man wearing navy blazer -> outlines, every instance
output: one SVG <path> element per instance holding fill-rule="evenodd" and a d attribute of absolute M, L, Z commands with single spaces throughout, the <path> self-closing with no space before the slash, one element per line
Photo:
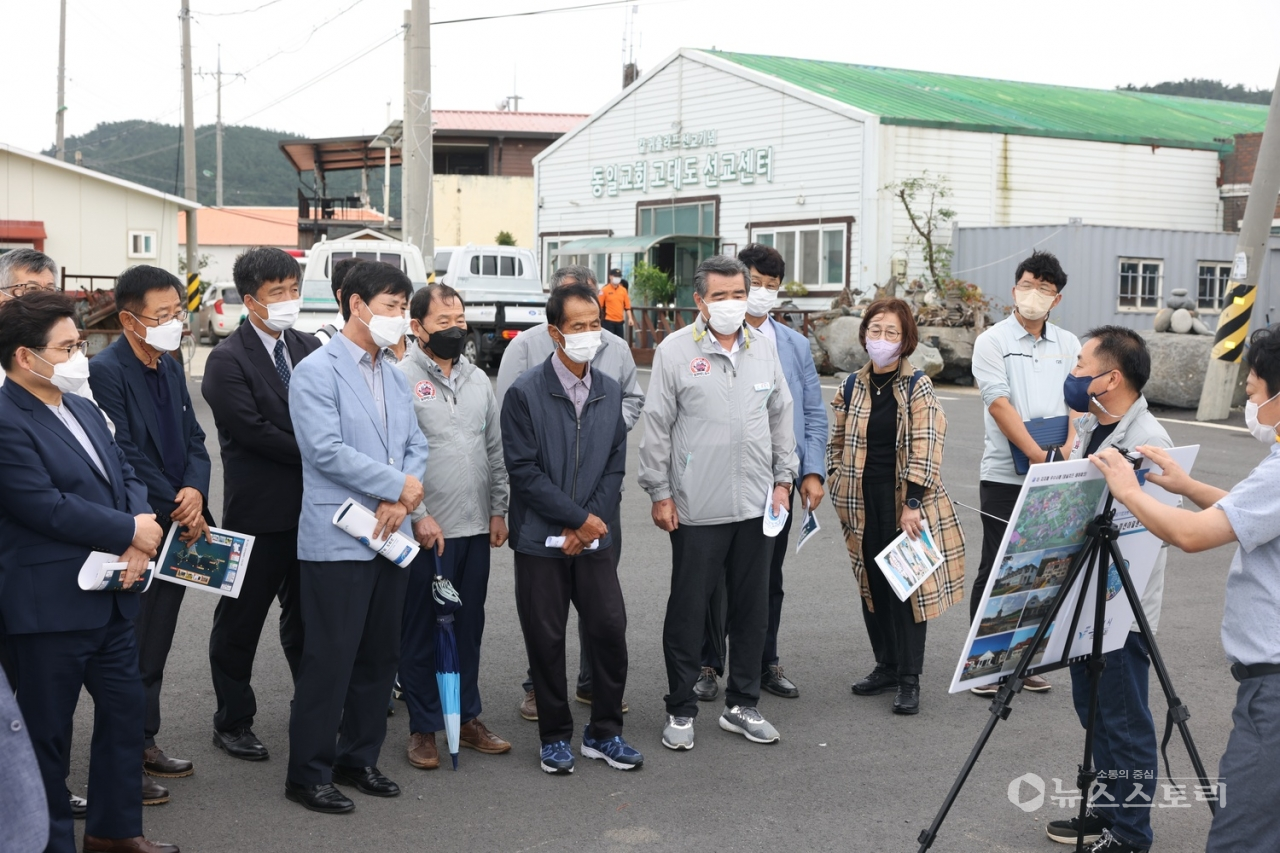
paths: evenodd
<path fill-rule="evenodd" d="M 784 594 L 782 568 L 786 555 L 793 514 L 817 507 L 824 497 L 825 464 L 828 424 L 819 378 L 807 338 L 771 316 L 785 272 L 785 260 L 774 247 L 753 243 L 743 248 L 737 257 L 751 272 L 746 322 L 775 344 L 789 390 L 794 401 L 794 428 L 800 465 L 798 489 L 793 490 L 791 513 L 775 541 L 769 576 L 768 622 L 761 669 L 761 687 L 782 698 L 797 698 L 800 691 L 784 673 L 778 653 L 778 635 Z M 716 675 L 723 672 L 723 643 L 716 643 L 716 631 L 724 638 L 724 597 L 722 587 L 713 598 L 707 635 L 704 641 L 702 674 L 694 688 L 699 700 L 710 701 L 719 693 Z M 794 495 L 797 490 L 799 495 L 798 507 Z"/>
<path fill-rule="evenodd" d="M 213 720 L 213 744 L 233 757 L 252 761 L 268 759 L 268 751 L 251 729 L 258 708 L 250 681 L 261 632 L 272 603 L 278 596 L 281 607 L 279 638 L 292 675 L 296 675 L 302 651 L 302 622 L 298 599 L 298 523 L 302 502 L 302 464 L 290 414 L 288 393 L 294 367 L 321 345 L 318 337 L 293 330 L 300 309 L 300 268 L 295 258 L 279 248 L 261 247 L 246 251 L 235 260 L 232 277 L 248 311 L 248 320 L 212 351 L 206 364 L 201 391 L 213 414 L 220 444 L 224 478 L 223 524 L 230 529 L 255 536 L 252 564 L 237 598 L 219 598 L 209 641 L 209 658 L 217 705 Z"/>
<path fill-rule="evenodd" d="M 89 381 L 98 403 L 116 425 L 116 440 L 139 478 L 146 484 L 148 502 L 167 535 L 172 523 L 180 524 L 182 540 L 190 544 L 208 531 L 206 501 L 210 478 L 210 459 L 205 446 L 205 434 L 198 424 L 181 365 L 169 354 L 178 348 L 186 315 L 180 281 L 167 270 L 139 264 L 124 271 L 116 281 L 115 300 L 124 334 L 91 361 Z M 136 622 L 140 668 L 147 695 L 144 768 L 151 776 L 180 777 L 195 772 L 191 761 L 167 757 L 154 740 L 161 724 L 160 699 L 164 667 L 172 643 L 185 586 L 159 581 L 143 594 Z"/>
<path fill-rule="evenodd" d="M 377 516 L 374 539 L 381 540 L 395 531 L 412 540 L 408 515 L 424 498 L 420 476 L 426 467 L 427 442 L 417 422 L 407 378 L 384 357 L 383 350 L 404 338 L 412 284 L 397 267 L 373 261 L 355 266 L 343 281 L 341 307 L 346 324 L 325 346 L 294 367 L 289 389 L 289 407 L 302 464 L 303 500 L 298 526 L 299 596 L 304 628 L 303 652 L 296 676 L 290 726 L 290 751 L 285 796 L 313 811 L 332 814 L 351 811 L 355 804 L 333 786 L 334 780 L 372 796 L 393 797 L 401 790 L 375 766 L 386 732 L 387 705 L 399 662 L 400 632 L 410 568 L 392 562 L 332 524 L 342 503 L 351 498 Z"/>
<path fill-rule="evenodd" d="M 177 851 L 176 847 L 148 842 L 142 835 L 140 787 L 145 696 L 139 672 L 133 620 L 139 609 L 138 592 L 83 591 L 78 584 L 79 568 L 94 550 L 120 556 L 127 585 L 141 577 L 162 541 L 162 531 L 149 508 L 145 490 L 95 405 L 72 393 L 85 376 L 75 368 L 85 357 L 70 302 L 59 293 L 33 294 L 0 306 L 0 363 L 8 379 L 0 390 L 0 560 L 5 592 L 0 599 L 14 669 L 18 703 L 27 724 L 43 782 L 49 817 L 48 852 L 70 853 L 76 849 L 71 808 L 65 792 L 65 758 L 73 718 L 82 686 L 93 696 L 95 709 L 88 781 L 94 793 L 87 810 L 85 851 Z"/>

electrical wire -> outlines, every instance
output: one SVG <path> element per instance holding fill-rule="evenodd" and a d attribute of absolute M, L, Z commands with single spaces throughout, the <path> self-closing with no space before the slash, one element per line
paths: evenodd
<path fill-rule="evenodd" d="M 235 16 L 253 13 L 277 4 L 283 0 L 270 0 L 254 8 L 241 10 L 233 12 L 198 12 L 193 10 L 189 13 L 194 17 L 198 16 L 209 17 L 224 17 Z"/>
<path fill-rule="evenodd" d="M 607 0 L 601 2 L 548 9 L 480 16 L 431 22 L 431 26 L 459 23 L 541 15 L 546 14 L 597 8 L 636 4 L 636 0 Z"/>

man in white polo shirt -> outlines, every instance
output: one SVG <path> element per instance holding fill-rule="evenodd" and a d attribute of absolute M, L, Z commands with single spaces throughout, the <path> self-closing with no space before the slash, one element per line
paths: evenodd
<path fill-rule="evenodd" d="M 976 618 L 981 597 L 1026 474 L 1017 473 L 1011 445 L 1016 446 L 1032 464 L 1048 461 L 1049 452 L 1041 448 L 1025 426 L 1027 420 L 1070 415 L 1063 397 L 1063 384 L 1075 364 L 1082 345 L 1075 335 L 1047 321 L 1050 311 L 1059 304 L 1068 278 L 1053 254 L 1035 251 L 1017 267 L 1013 292 L 1015 308 L 1009 317 L 982 333 L 975 341 L 972 369 L 984 402 L 985 447 L 981 463 L 980 487 L 983 533 L 981 559 L 970 602 L 971 619 Z M 1024 680 L 1024 689 L 1039 692 L 1050 689 L 1049 683 L 1038 675 Z M 994 695 L 999 686 L 992 684 L 971 691 L 982 696 Z M 1070 447 L 1070 435 L 1064 443 Z"/>

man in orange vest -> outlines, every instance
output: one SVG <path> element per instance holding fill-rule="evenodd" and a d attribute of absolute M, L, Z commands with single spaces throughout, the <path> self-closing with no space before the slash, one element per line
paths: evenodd
<path fill-rule="evenodd" d="M 608 282 L 600 291 L 599 299 L 603 315 L 602 327 L 620 337 L 624 337 L 624 323 L 634 324 L 629 314 L 631 303 L 627 286 L 619 268 L 610 269 Z"/>

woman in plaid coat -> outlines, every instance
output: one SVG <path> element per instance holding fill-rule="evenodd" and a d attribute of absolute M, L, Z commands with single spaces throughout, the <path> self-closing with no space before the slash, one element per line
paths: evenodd
<path fill-rule="evenodd" d="M 851 687 L 856 695 L 875 695 L 895 688 L 894 713 L 915 715 L 919 709 L 919 676 L 922 668 L 927 621 L 963 599 L 965 542 L 963 532 L 940 476 L 947 421 L 928 378 L 914 369 L 908 360 L 919 341 L 911 307 L 901 299 L 878 300 L 865 309 L 858 337 L 872 360 L 848 379 L 832 403 L 835 415 L 827 452 L 827 487 L 841 524 L 861 598 L 863 614 L 877 664 L 874 671 Z M 918 538 L 922 524 L 926 526 L 944 561 L 905 602 L 900 600 L 873 559 L 901 533 Z"/>

